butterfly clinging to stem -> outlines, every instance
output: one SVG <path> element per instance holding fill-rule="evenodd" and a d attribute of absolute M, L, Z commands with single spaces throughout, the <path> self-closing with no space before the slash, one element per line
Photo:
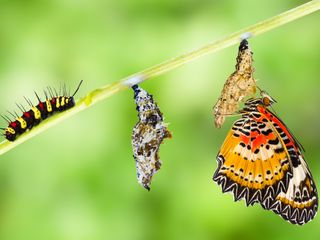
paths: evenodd
<path fill-rule="evenodd" d="M 244 107 L 240 112 L 243 116 L 234 123 L 225 140 L 217 156 L 218 167 L 213 177 L 214 181 L 221 185 L 223 192 L 229 192 L 233 193 L 235 201 L 245 199 L 247 206 L 259 203 L 264 209 L 273 211 L 292 224 L 297 224 L 301 225 L 307 223 L 315 217 L 318 207 L 318 196 L 316 187 L 311 173 L 302 153 L 303 147 L 297 140 L 280 118 L 268 109 L 276 101 L 265 92 L 261 90 L 261 97 L 248 99 L 245 103 Z"/>

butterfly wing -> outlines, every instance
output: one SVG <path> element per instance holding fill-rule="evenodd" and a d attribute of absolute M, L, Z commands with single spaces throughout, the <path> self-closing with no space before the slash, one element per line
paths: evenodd
<path fill-rule="evenodd" d="M 261 117 L 261 114 L 257 112 L 244 113 L 242 118 L 235 122 L 220 150 L 217 157 L 218 167 L 213 177 L 214 181 L 221 185 L 223 192 L 232 192 L 236 201 L 244 198 L 247 205 L 252 205 L 257 202 L 262 202 L 268 199 L 274 199 L 278 194 L 287 190 L 292 173 L 290 166 L 288 153 L 284 149 L 284 147 L 267 120 Z"/>
<path fill-rule="evenodd" d="M 274 198 L 269 198 L 260 203 L 265 209 L 272 210 L 286 220 L 294 224 L 299 224 L 301 225 L 313 219 L 317 213 L 318 203 L 318 196 L 316 187 L 312 175 L 306 162 L 302 154 L 300 145 L 299 144 L 286 126 L 276 115 L 264 108 L 258 108 L 262 115 L 267 119 L 269 119 L 269 123 L 277 134 L 283 143 L 285 151 L 288 153 L 290 165 L 292 170 L 292 178 L 290 179 L 288 187 L 286 191 L 282 191 Z"/>

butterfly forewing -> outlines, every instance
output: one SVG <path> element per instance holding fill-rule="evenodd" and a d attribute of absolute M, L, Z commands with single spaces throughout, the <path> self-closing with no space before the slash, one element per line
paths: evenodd
<path fill-rule="evenodd" d="M 223 192 L 233 192 L 235 200 L 245 199 L 247 205 L 251 205 L 257 202 L 261 202 L 268 198 L 275 198 L 277 194 L 286 189 L 289 179 L 291 175 L 288 157 L 276 135 L 268 125 L 271 125 L 267 122 L 263 122 L 259 113 L 249 113 L 242 116 L 244 117 L 235 122 L 224 143 L 222 146 L 217 158 L 219 166 L 214 175 L 214 181 L 222 185 Z"/>

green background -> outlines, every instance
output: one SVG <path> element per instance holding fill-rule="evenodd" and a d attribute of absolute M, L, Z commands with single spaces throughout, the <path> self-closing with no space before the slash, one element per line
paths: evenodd
<path fill-rule="evenodd" d="M 51 240 L 144 239 L 313 239 L 320 235 L 320 217 L 302 227 L 289 224 L 272 212 L 264 211 L 260 206 L 246 207 L 243 201 L 234 203 L 231 194 L 222 194 L 220 188 L 211 180 L 217 164 L 215 157 L 232 123 L 237 117 L 228 119 L 222 129 L 215 129 L 212 116 L 212 108 L 226 79 L 234 70 L 237 45 L 208 56 L 142 84 L 156 99 L 173 134 L 173 139 L 162 144 L 160 154 L 163 164 L 160 172 L 155 176 L 149 193 L 137 183 L 131 145 L 131 131 L 137 119 L 132 91 L 124 91 L 50 129 L 1 156 L 0 167 L 0 239 L 18 240 L 41 239 Z M 308 1 L 286 0 L 255 1 L 166 0 L 158 1 L 137 0 L 113 1 L 93 0 L 89 1 L 73 0 L 32 1 L 0 0 L 0 109 L 2 114 L 9 110 L 16 110 L 15 102 L 24 103 L 22 96 L 30 97 L 36 103 L 33 90 L 40 91 L 49 85 L 58 87 L 63 82 L 73 90 L 81 78 L 85 81 L 76 97 L 84 96 L 87 92 L 153 65 L 191 50 L 245 27 L 299 5 Z M 319 145 L 320 138 L 319 121 L 320 14 L 315 13 L 254 38 L 250 42 L 254 55 L 256 74 L 260 86 L 268 91 L 278 102 L 274 108 L 307 150 L 305 155 L 317 183 L 320 188 Z M 1 126 L 5 127 L 6 123 L 2 121 Z"/>

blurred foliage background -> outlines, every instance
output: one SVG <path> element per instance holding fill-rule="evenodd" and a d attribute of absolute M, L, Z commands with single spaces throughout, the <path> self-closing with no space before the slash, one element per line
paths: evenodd
<path fill-rule="evenodd" d="M 0 164 L 0 239 L 20 240 L 33 239 L 59 240 L 136 239 L 312 239 L 320 235 L 320 217 L 302 227 L 291 225 L 273 213 L 256 206 L 246 208 L 243 201 L 234 203 L 231 195 L 224 195 L 211 178 L 217 166 L 215 157 L 232 123 L 237 118 L 230 118 L 220 130 L 214 128 L 211 111 L 226 78 L 234 71 L 237 46 L 233 46 L 142 84 L 155 98 L 162 110 L 173 134 L 173 140 L 166 140 L 161 149 L 162 169 L 154 178 L 149 193 L 137 183 L 131 147 L 131 131 L 137 120 L 132 91 L 124 91 L 52 128 L 2 156 Z M 299 5 L 308 1 L 277 0 L 263 1 L 165 0 L 157 1 L 137 0 L 110 1 L 42 0 L 0 0 L 0 78 L 1 94 L 0 109 L 2 113 L 15 109 L 15 102 L 24 102 L 22 96 L 28 96 L 36 103 L 33 90 L 40 91 L 49 85 L 58 87 L 60 83 L 66 83 L 72 90 L 81 78 L 85 82 L 78 93 L 79 97 L 96 88 L 168 59 L 189 51 L 245 27 Z M 320 188 L 319 79 L 320 47 L 319 14 L 315 13 L 250 40 L 255 62 L 256 74 L 260 86 L 268 91 L 279 102 L 273 107 L 291 129 L 307 150 L 305 156 Z M 1 127 L 7 124 L 2 120 Z"/>

